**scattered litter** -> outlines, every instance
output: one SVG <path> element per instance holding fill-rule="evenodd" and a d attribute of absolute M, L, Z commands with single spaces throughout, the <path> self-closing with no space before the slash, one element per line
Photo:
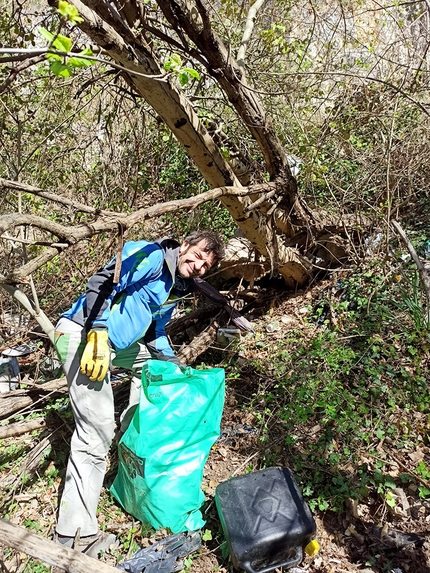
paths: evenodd
<path fill-rule="evenodd" d="M 283 324 L 292 324 L 296 321 L 290 316 L 282 316 L 281 319 L 280 319 Z"/>
<path fill-rule="evenodd" d="M 16 385 L 19 381 L 19 365 L 16 357 L 6 357 L 0 356 L 0 393 L 5 393 L 15 389 Z"/>
<path fill-rule="evenodd" d="M 364 242 L 364 244 L 366 251 L 365 251 L 367 255 L 368 255 L 375 251 L 380 244 L 383 238 L 383 233 L 379 233 L 375 236 L 371 236 L 366 238 Z"/>
<path fill-rule="evenodd" d="M 377 526 L 373 526 L 369 532 L 386 546 L 400 549 L 412 545 L 419 547 L 423 545 L 424 539 L 418 535 L 413 533 L 408 533 L 394 529 L 388 529 L 385 532 L 382 527 Z"/>
<path fill-rule="evenodd" d="M 171 573 L 181 571 L 184 567 L 182 561 L 177 560 L 185 557 L 198 550 L 201 546 L 201 537 L 199 532 L 185 532 L 169 536 L 149 547 L 140 549 L 129 559 L 116 567 L 129 573 Z"/>
<path fill-rule="evenodd" d="M 274 332 L 279 331 L 281 327 L 277 321 L 273 321 L 275 322 L 270 322 L 270 323 L 266 325 L 266 332 L 270 333 Z"/>
<path fill-rule="evenodd" d="M 56 378 L 61 376 L 63 372 L 62 365 L 57 358 L 48 355 L 44 359 L 39 362 L 39 367 L 40 371 L 47 379 L 51 379 Z"/>
<path fill-rule="evenodd" d="M 303 160 L 300 158 L 296 156 L 292 155 L 288 155 L 286 156 L 288 165 L 293 176 L 293 177 L 297 177 L 300 171 L 303 164 Z"/>
<path fill-rule="evenodd" d="M 8 348 L 7 348 L 1 351 L 1 355 L 4 356 L 15 357 L 19 357 L 28 355 L 34 352 L 35 348 L 34 346 L 30 346 L 26 344 L 20 344 L 22 345 L 18 345 Z"/>
<path fill-rule="evenodd" d="M 225 440 L 227 444 L 235 441 L 236 438 L 241 436 L 248 435 L 258 435 L 258 429 L 250 425 L 246 425 L 238 424 L 238 425 L 227 427 L 221 429 L 220 437 L 218 438 L 217 443 Z"/>
<path fill-rule="evenodd" d="M 231 344 L 231 343 L 240 339 L 240 332 L 241 332 L 239 328 L 219 328 L 217 331 L 217 341 L 221 346 L 225 347 Z"/>
<path fill-rule="evenodd" d="M 0 393 L 5 393 L 15 389 L 20 380 L 20 369 L 17 357 L 26 356 L 34 351 L 34 347 L 31 347 L 25 344 L 22 344 L 3 349 L 0 354 Z"/>

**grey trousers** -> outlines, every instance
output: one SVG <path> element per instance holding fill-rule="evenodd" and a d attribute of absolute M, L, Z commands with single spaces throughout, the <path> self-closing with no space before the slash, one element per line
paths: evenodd
<path fill-rule="evenodd" d="M 63 317 L 56 326 L 55 343 L 67 379 L 70 398 L 76 426 L 71 441 L 71 448 L 66 473 L 65 483 L 59 509 L 59 514 L 56 529 L 57 533 L 64 536 L 75 536 L 79 527 L 81 536 L 95 535 L 98 530 L 96 512 L 106 469 L 106 457 L 115 433 L 114 403 L 109 371 L 102 382 L 93 382 L 80 372 L 80 358 L 86 343 L 86 334 L 80 326 Z M 125 430 L 138 402 L 141 383 L 141 374 L 143 365 L 151 356 L 144 344 L 138 342 L 121 351 L 112 351 L 112 364 L 131 371 L 132 375 L 129 404 L 121 419 L 121 429 Z"/>

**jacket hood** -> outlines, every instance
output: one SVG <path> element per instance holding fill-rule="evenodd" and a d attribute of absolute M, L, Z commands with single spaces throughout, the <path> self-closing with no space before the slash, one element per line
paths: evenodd
<path fill-rule="evenodd" d="M 165 261 L 170 271 L 173 278 L 175 278 L 179 253 L 180 246 L 179 242 L 173 239 L 167 238 L 162 238 L 153 242 L 160 246 L 163 250 L 165 254 Z"/>

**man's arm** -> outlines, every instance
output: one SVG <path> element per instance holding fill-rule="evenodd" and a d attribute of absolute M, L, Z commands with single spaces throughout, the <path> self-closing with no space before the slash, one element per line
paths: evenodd
<path fill-rule="evenodd" d="M 181 363 L 175 355 L 173 350 L 170 345 L 165 329 L 166 324 L 170 321 L 174 308 L 174 306 L 167 311 L 160 317 L 153 320 L 146 332 L 144 338 L 144 342 L 154 359 L 168 361 L 172 362 L 179 365 Z"/>

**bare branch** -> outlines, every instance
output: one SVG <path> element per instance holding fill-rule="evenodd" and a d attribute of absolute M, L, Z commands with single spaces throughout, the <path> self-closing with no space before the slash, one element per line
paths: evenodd
<path fill-rule="evenodd" d="M 401 238 L 408 250 L 411 256 L 417 267 L 420 277 L 425 289 L 427 299 L 430 303 L 430 272 L 422 262 L 418 256 L 412 244 L 409 240 L 405 232 L 401 226 L 398 222 L 393 220 L 391 223 Z"/>
<path fill-rule="evenodd" d="M 249 10 L 246 21 L 243 35 L 240 47 L 237 54 L 237 62 L 240 68 L 244 71 L 245 61 L 245 57 L 247 46 L 252 34 L 256 17 L 258 11 L 262 6 L 266 0 L 256 0 Z"/>
<path fill-rule="evenodd" d="M 57 50 L 50 48 L 34 50 L 29 49 L 7 48 L 0 48 L 0 54 L 9 54 L 11 53 L 22 54 L 17 56 L 11 56 L 0 58 L 0 64 L 15 61 L 21 61 L 26 54 L 29 57 L 42 54 L 48 55 L 51 54 L 67 57 L 71 57 L 83 59 L 100 63 L 107 65 L 119 70 L 142 77 L 153 80 L 161 81 L 165 81 L 170 74 L 169 73 L 165 73 L 150 75 L 139 72 L 130 68 L 125 67 L 110 61 L 105 60 L 96 56 L 82 55 L 84 54 L 73 52 L 66 52 Z"/>
<path fill-rule="evenodd" d="M 0 178 L 0 188 L 23 192 L 33 194 L 52 201 L 56 203 L 71 207 L 76 210 L 83 212 L 94 214 L 103 214 L 110 215 L 111 211 L 99 210 L 76 201 L 71 200 L 56 193 L 51 193 L 27 184 Z"/>
<path fill-rule="evenodd" d="M 32 66 L 43 61 L 45 56 L 39 56 L 28 59 L 26 55 L 24 59 L 24 57 L 21 58 L 26 60 L 21 64 L 11 68 L 9 75 L 6 79 L 0 86 L 0 94 L 4 92 L 10 85 L 18 75 L 19 73 Z M 8 59 L 5 58 L 0 59 L 0 63 L 5 63 L 3 62 Z"/>
<path fill-rule="evenodd" d="M 19 226 L 30 225 L 49 232 L 63 239 L 67 245 L 60 244 L 52 245 L 41 254 L 19 268 L 14 270 L 7 276 L 0 275 L 0 283 L 16 284 L 21 282 L 28 283 L 28 276 L 69 246 L 81 240 L 88 239 L 96 234 L 116 230 L 120 226 L 124 231 L 147 219 L 157 217 L 166 213 L 183 209 L 194 209 L 205 202 L 214 200 L 227 195 L 242 196 L 263 192 L 272 186 L 258 185 L 250 188 L 234 187 L 220 187 L 190 198 L 167 202 L 154 205 L 131 214 L 95 211 L 97 219 L 88 223 L 74 227 L 62 225 L 53 221 L 29 214 L 11 214 L 0 216 L 0 233 L 4 233 Z M 50 200 L 60 202 L 55 194 L 48 194 Z M 39 194 L 39 189 L 28 187 L 28 192 Z M 16 186 L 22 185 L 17 183 Z"/>

